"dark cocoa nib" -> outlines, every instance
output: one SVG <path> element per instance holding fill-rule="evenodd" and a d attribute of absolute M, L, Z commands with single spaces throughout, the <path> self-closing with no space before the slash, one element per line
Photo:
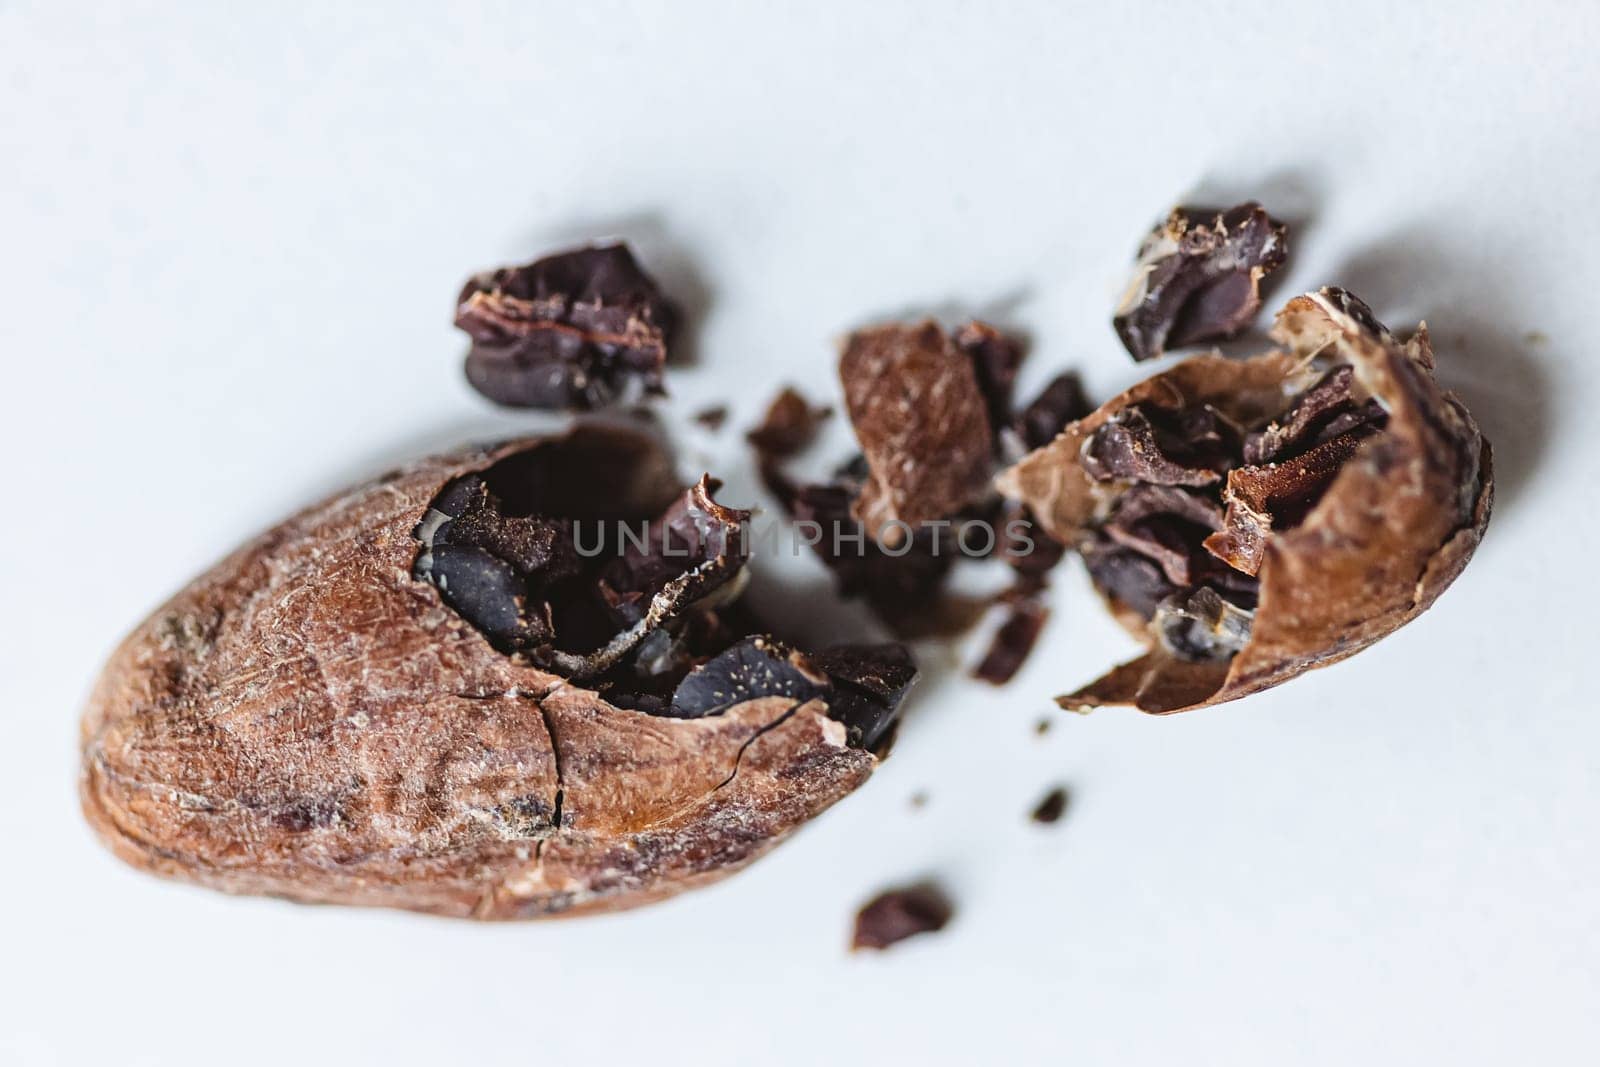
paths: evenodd
<path fill-rule="evenodd" d="M 1076 373 L 1065 372 L 1052 379 L 1034 400 L 1015 416 L 1012 426 L 1025 450 L 1031 450 L 1047 443 L 1063 430 L 1066 425 L 1086 415 L 1091 409 Z"/>
<path fill-rule="evenodd" d="M 1113 320 L 1118 336 L 1135 360 L 1145 360 L 1162 355 L 1168 348 L 1233 337 L 1250 325 L 1260 308 L 1260 280 L 1282 264 L 1286 256 L 1287 226 L 1271 218 L 1258 203 L 1248 202 L 1224 211 L 1178 208 L 1144 240 L 1128 291 Z"/>
<path fill-rule="evenodd" d="M 1072 709 L 1129 702 L 1147 711 L 1168 712 L 1234 699 L 1357 652 L 1422 612 L 1465 566 L 1487 522 L 1492 495 L 1489 448 L 1460 402 L 1437 387 L 1426 331 L 1402 343 L 1361 302 L 1343 290 L 1327 289 L 1292 300 L 1279 315 L 1273 335 L 1287 348 L 1242 361 L 1211 355 L 1192 358 L 1130 389 L 1022 460 L 999 480 L 1007 494 L 1031 510 L 1046 530 L 1079 546 L 1093 580 L 1122 622 L 1146 643 L 1149 652 L 1060 701 Z"/>
<path fill-rule="evenodd" d="M 736 643 L 693 670 L 678 684 L 671 701 L 671 714 L 676 717 L 693 718 L 720 713 L 739 703 L 771 696 L 780 696 L 803 702 L 828 692 L 830 688 L 827 676 L 807 662 L 805 657 L 765 637 L 748 637 Z"/>
<path fill-rule="evenodd" d="M 1201 464 L 1186 462 L 1189 443 L 1182 440 L 1158 439 L 1150 417 L 1156 409 L 1135 406 L 1119 413 L 1096 431 L 1083 450 L 1083 469 L 1098 482 L 1134 482 L 1146 485 L 1209 485 L 1222 479 L 1221 471 Z"/>
<path fill-rule="evenodd" d="M 1052 824 L 1060 820 L 1067 808 L 1069 797 L 1065 788 L 1055 787 L 1043 797 L 1032 812 L 1030 818 L 1035 822 L 1041 824 Z"/>
<path fill-rule="evenodd" d="M 822 422 L 832 414 L 832 408 L 814 407 L 795 388 L 786 386 L 771 402 L 760 425 L 747 434 L 747 438 L 764 457 L 785 458 L 797 454 L 812 443 Z"/>
<path fill-rule="evenodd" d="M 624 396 L 632 382 L 649 392 L 661 392 L 661 374 L 677 313 L 623 244 L 579 249 L 551 256 L 522 267 L 500 269 L 478 275 L 467 282 L 459 296 L 455 322 L 473 340 L 466 364 L 467 379 L 481 394 L 502 405 L 557 410 L 588 410 L 605 406 Z"/>
<path fill-rule="evenodd" d="M 1010 681 L 1020 669 L 1033 647 L 1048 616 L 1048 610 L 1034 598 L 1024 598 L 1011 605 L 1005 620 L 996 632 L 985 655 L 973 672 L 973 677 L 997 685 L 1002 685 Z"/>
<path fill-rule="evenodd" d="M 447 604 L 501 651 L 592 686 L 616 706 L 673 718 L 706 718 L 761 697 L 782 696 L 800 702 L 822 697 L 855 747 L 873 748 L 883 740 L 917 671 L 901 646 L 851 646 L 831 649 L 815 662 L 767 634 L 736 602 L 749 553 L 745 531 L 750 512 L 725 507 L 712 499 L 719 483 L 707 476 L 662 504 L 664 476 L 652 460 L 604 448 L 605 430 L 582 430 L 512 454 L 486 470 L 451 480 L 440 489 L 413 534 L 419 543 L 414 576 L 435 585 Z"/>
<path fill-rule="evenodd" d="M 915 935 L 941 930 L 948 922 L 954 910 L 943 892 L 929 884 L 884 892 L 865 905 L 857 915 L 852 941 L 852 950 L 868 949 L 881 950 Z"/>
<path fill-rule="evenodd" d="M 816 536 L 812 548 L 833 572 L 840 597 L 864 599 L 884 621 L 897 630 L 910 631 L 915 620 L 933 607 L 945 578 L 960 552 L 947 528 L 919 528 L 910 541 L 889 550 L 870 538 L 851 512 L 859 493 L 859 482 L 844 476 L 828 484 L 795 484 L 770 465 L 764 467 L 768 485 L 794 521 Z"/>
<path fill-rule="evenodd" d="M 811 657 L 811 662 L 828 676 L 834 687 L 830 700 L 829 716 L 846 725 L 851 744 L 874 751 L 887 739 L 898 714 L 898 710 L 917 678 L 917 670 L 908 650 L 901 644 L 887 643 L 871 645 L 835 645 Z"/>
<path fill-rule="evenodd" d="M 1257 465 L 1290 458 L 1323 443 L 1364 426 L 1380 426 L 1386 417 L 1381 405 L 1373 398 L 1358 399 L 1354 391 L 1354 370 L 1349 364 L 1331 368 L 1317 382 L 1298 397 L 1284 414 L 1261 430 L 1247 435 L 1243 448 L 1243 459 L 1246 464 Z"/>
<path fill-rule="evenodd" d="M 1019 339 L 1008 336 L 993 326 L 973 320 L 955 331 L 954 343 L 970 358 L 979 388 L 985 400 L 991 426 L 997 429 L 1010 422 L 1015 381 L 1025 354 L 1025 348 Z"/>

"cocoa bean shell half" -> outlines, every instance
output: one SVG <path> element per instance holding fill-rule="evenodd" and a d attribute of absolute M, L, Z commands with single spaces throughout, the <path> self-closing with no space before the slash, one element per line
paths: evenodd
<path fill-rule="evenodd" d="M 88 820 L 114 853 L 137 868 L 231 893 L 266 894 L 307 902 L 373 905 L 479 919 L 518 919 L 614 910 L 669 896 L 737 871 L 865 781 L 879 761 L 871 752 L 847 744 L 847 726 L 828 717 L 825 700 L 764 696 L 700 718 L 668 718 L 615 706 L 601 694 L 497 649 L 412 571 L 419 547 L 413 532 L 443 485 L 552 438 L 533 438 L 426 459 L 311 506 L 235 551 L 154 612 L 116 650 L 94 688 L 82 724 L 82 804 Z M 680 490 L 654 445 L 630 432 L 578 428 L 560 440 L 603 477 L 589 488 L 650 514 Z"/>
<path fill-rule="evenodd" d="M 1018 462 L 997 480 L 1002 492 L 1028 506 L 1048 534 L 1080 545 L 1126 487 L 1093 479 L 1083 466 L 1084 445 L 1101 426 L 1136 403 L 1173 408 L 1205 402 L 1241 426 L 1258 426 L 1282 413 L 1293 394 L 1306 385 L 1309 365 L 1350 364 L 1360 388 L 1387 413 L 1381 429 L 1362 439 L 1307 515 L 1291 528 L 1268 532 L 1260 549 L 1259 596 L 1247 642 L 1230 659 L 1183 659 L 1156 640 L 1147 617 L 1112 598 L 1109 608 L 1150 650 L 1057 702 L 1076 711 L 1106 705 L 1131 705 L 1152 713 L 1176 712 L 1230 701 L 1351 656 L 1425 611 L 1463 569 L 1484 534 L 1493 498 L 1492 453 L 1467 408 L 1436 383 L 1426 328 L 1403 343 L 1378 324 L 1364 304 L 1340 290 L 1330 288 L 1292 299 L 1277 317 L 1272 336 L 1284 347 L 1243 361 L 1212 354 L 1193 357 L 1132 387 Z"/>

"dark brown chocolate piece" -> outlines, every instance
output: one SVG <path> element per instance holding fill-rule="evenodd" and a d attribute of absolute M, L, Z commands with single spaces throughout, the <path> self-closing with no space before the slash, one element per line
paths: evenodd
<path fill-rule="evenodd" d="M 747 434 L 747 438 L 765 458 L 787 458 L 800 452 L 814 441 L 821 423 L 833 413 L 829 407 L 814 407 L 793 387 L 785 386 L 770 404 L 760 425 Z"/>
<path fill-rule="evenodd" d="M 864 949 L 881 950 L 915 935 L 939 931 L 945 927 L 953 913 L 952 906 L 943 892 L 930 884 L 886 891 L 862 907 L 857 915 L 852 940 L 852 951 Z"/>
<path fill-rule="evenodd" d="M 933 321 L 913 325 L 890 324 L 857 331 L 847 339 L 839 362 L 847 409 L 871 474 L 851 510 L 874 538 L 892 547 L 912 535 L 919 524 L 951 517 L 987 492 L 993 464 L 991 428 L 972 359 Z"/>
<path fill-rule="evenodd" d="M 1088 414 L 1092 409 L 1088 402 L 1079 379 L 1075 373 L 1065 372 L 1052 379 L 1034 400 L 1029 403 L 1013 420 L 1013 428 L 1026 451 L 1037 448 L 1049 442 L 1070 423 Z"/>
<path fill-rule="evenodd" d="M 1327 289 L 1292 300 L 1279 315 L 1274 335 L 1288 350 L 1241 361 L 1199 356 L 1138 384 L 1024 459 L 1001 478 L 1003 491 L 1033 511 L 1046 532 L 1080 546 L 1092 578 L 1119 618 L 1151 651 L 1059 701 L 1072 710 L 1127 702 L 1154 713 L 1176 711 L 1235 699 L 1353 654 L 1425 611 L 1462 570 L 1483 534 L 1492 502 L 1491 452 L 1463 405 L 1436 385 L 1427 333 L 1400 343 L 1358 300 L 1341 290 Z M 1227 471 L 1226 483 L 1180 484 L 1194 452 L 1207 453 L 1206 470 Z"/>
<path fill-rule="evenodd" d="M 743 550 L 716 542 L 744 519 L 711 499 L 711 481 L 682 488 L 658 443 L 635 431 L 581 425 L 564 434 L 431 458 L 347 491 L 284 521 L 197 579 L 137 629 L 113 655 L 92 694 L 83 724 L 82 801 L 87 818 L 117 856 L 159 874 L 224 890 L 315 902 L 394 907 L 479 919 L 531 918 L 633 907 L 708 883 L 745 866 L 865 781 L 877 765 L 914 670 L 902 648 L 831 649 L 815 662 L 754 631 L 737 601 Z M 675 531 L 671 556 L 596 527 L 597 523 L 653 519 Z M 441 555 L 476 552 L 474 567 L 450 568 Z"/>
<path fill-rule="evenodd" d="M 1230 471 L 1224 497 L 1227 507 L 1224 528 L 1209 536 L 1204 543 L 1207 550 L 1237 570 L 1254 577 L 1258 573 L 1272 530 L 1293 528 L 1306 517 L 1362 442 L 1376 427 L 1369 424 L 1340 435 L 1288 460 L 1264 465 L 1240 467 Z"/>
<path fill-rule="evenodd" d="M 673 718 L 692 718 L 720 714 L 741 703 L 770 696 L 786 697 L 798 704 L 826 694 L 831 689 L 827 676 L 800 654 L 768 638 L 756 636 L 743 639 L 693 670 L 677 686 L 670 705 Z"/>
<path fill-rule="evenodd" d="M 455 323 L 473 339 L 465 369 L 471 385 L 489 399 L 506 406 L 558 410 L 587 410 L 603 407 L 623 398 L 632 382 L 650 393 L 662 393 L 662 371 L 677 313 L 623 244 L 579 249 L 546 257 L 526 266 L 489 271 L 469 279 L 459 296 Z"/>
<path fill-rule="evenodd" d="M 1025 354 L 1025 348 L 1019 339 L 1007 335 L 991 325 L 976 320 L 959 327 L 953 338 L 956 346 L 968 356 L 972 363 L 978 385 L 986 404 L 991 427 L 998 429 L 1012 421 L 1012 405 L 1015 382 Z"/>
<path fill-rule="evenodd" d="M 1058 822 L 1066 811 L 1069 798 L 1066 788 L 1056 787 L 1048 792 L 1039 802 L 1033 810 L 1030 817 L 1033 822 L 1046 825 Z"/>
<path fill-rule="evenodd" d="M 1247 435 L 1243 447 L 1243 461 L 1249 465 L 1259 465 L 1291 458 L 1330 440 L 1363 427 L 1381 425 L 1387 415 L 1375 398 L 1358 399 L 1354 379 L 1354 368 L 1347 363 L 1331 369 L 1318 381 L 1299 396 L 1280 419 L 1275 420 L 1262 430 Z"/>
<path fill-rule="evenodd" d="M 1208 466 L 1202 449 L 1209 442 L 1205 439 L 1186 439 L 1173 432 L 1159 434 L 1151 416 L 1159 418 L 1158 409 L 1135 405 L 1121 411 L 1098 427 L 1085 446 L 1083 453 L 1083 468 L 1098 481 L 1120 480 L 1162 486 L 1203 486 L 1218 482 L 1222 475 L 1215 462 Z M 1186 412 L 1167 416 L 1169 422 L 1194 422 L 1195 416 Z"/>
<path fill-rule="evenodd" d="M 919 674 L 909 652 L 902 644 L 887 643 L 874 645 L 837 645 L 812 656 L 812 662 L 827 675 L 834 687 L 829 702 L 829 715 L 847 727 L 851 744 L 877 752 L 894 725 L 900 707 Z"/>
<path fill-rule="evenodd" d="M 858 499 L 861 483 L 844 472 L 830 484 L 796 484 L 770 463 L 762 464 L 767 487 L 776 495 L 792 519 L 814 537 L 813 549 L 835 576 L 840 597 L 864 599 L 883 620 L 903 636 L 908 634 L 935 609 L 943 581 L 960 554 L 948 527 L 922 527 L 909 542 L 888 548 L 873 540 L 852 513 L 852 504 Z"/>
<path fill-rule="evenodd" d="M 1143 361 L 1163 354 L 1169 348 L 1234 337 L 1250 325 L 1261 307 L 1261 278 L 1280 267 L 1287 255 L 1287 227 L 1271 217 L 1254 201 L 1224 211 L 1178 208 L 1145 239 L 1138 256 L 1135 274 L 1113 320 L 1118 336 L 1134 359 Z"/>
<path fill-rule="evenodd" d="M 996 632 L 985 655 L 973 672 L 974 677 L 995 685 L 1002 685 L 1010 681 L 1021 667 L 1034 646 L 1048 616 L 1048 609 L 1033 598 L 1021 598 L 1011 605 L 1006 618 Z"/>

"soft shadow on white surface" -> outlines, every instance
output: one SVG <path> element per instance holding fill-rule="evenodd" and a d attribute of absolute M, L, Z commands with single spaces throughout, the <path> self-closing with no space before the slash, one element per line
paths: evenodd
<path fill-rule="evenodd" d="M 1597 579 L 1574 563 L 1600 519 L 1600 360 L 1587 251 L 1600 242 L 1596 37 L 1594 5 L 1352 1 L 1344 5 L 956 3 L 457 5 L 446 8 L 119 6 L 94 11 L 14 0 L 0 6 L 0 217 L 8 491 L 17 505 L 0 628 L 7 757 L 0 806 L 8 876 L 0 887 L 0 1062 L 27 1064 L 769 1063 L 1383 1065 L 1581 1062 L 1600 1042 L 1600 846 L 1600 728 L 1588 679 Z M 1355 658 L 1239 704 L 1174 718 L 1056 713 L 1049 702 L 1129 652 L 1076 566 L 1059 569 L 1043 644 L 1012 685 L 995 691 L 962 678 L 976 647 L 936 650 L 893 756 L 868 785 L 739 877 L 657 908 L 598 920 L 494 927 L 222 897 L 125 870 L 91 840 L 74 806 L 76 712 L 105 652 L 160 596 L 293 507 L 421 454 L 545 425 L 483 404 L 464 384 L 452 301 L 467 274 L 610 234 L 624 236 L 690 314 L 696 358 L 669 376 L 668 422 L 715 401 L 733 408 L 723 432 L 681 434 L 683 461 L 727 474 L 730 502 L 763 500 L 739 438 L 783 381 L 836 403 L 831 341 L 855 325 L 912 310 L 993 316 L 1034 341 L 1018 393 L 1073 368 L 1099 398 L 1157 369 L 1128 362 L 1108 321 L 1140 236 L 1187 192 L 1256 197 L 1300 226 L 1267 310 L 1319 284 L 1345 284 L 1401 332 L 1427 316 L 1444 380 L 1462 390 L 1498 451 L 1500 510 L 1475 561 L 1428 614 Z M 959 911 L 949 930 L 877 957 L 845 954 L 852 910 L 876 889 L 927 875 L 947 885 Z M 828 577 L 805 560 L 762 595 L 799 604 L 820 636 L 871 628 L 856 610 L 810 612 Z M 1026 820 L 1045 787 L 1072 786 L 1073 810 L 1049 832 Z M 838 417 L 816 451 L 824 468 L 850 446 Z"/>

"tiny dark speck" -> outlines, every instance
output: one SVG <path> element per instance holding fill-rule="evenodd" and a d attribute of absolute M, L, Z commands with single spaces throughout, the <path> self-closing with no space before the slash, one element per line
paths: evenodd
<path fill-rule="evenodd" d="M 1056 787 L 1044 796 L 1031 813 L 1032 822 L 1043 824 L 1052 824 L 1060 820 L 1066 809 L 1069 798 L 1067 791 L 1061 787 Z"/>

